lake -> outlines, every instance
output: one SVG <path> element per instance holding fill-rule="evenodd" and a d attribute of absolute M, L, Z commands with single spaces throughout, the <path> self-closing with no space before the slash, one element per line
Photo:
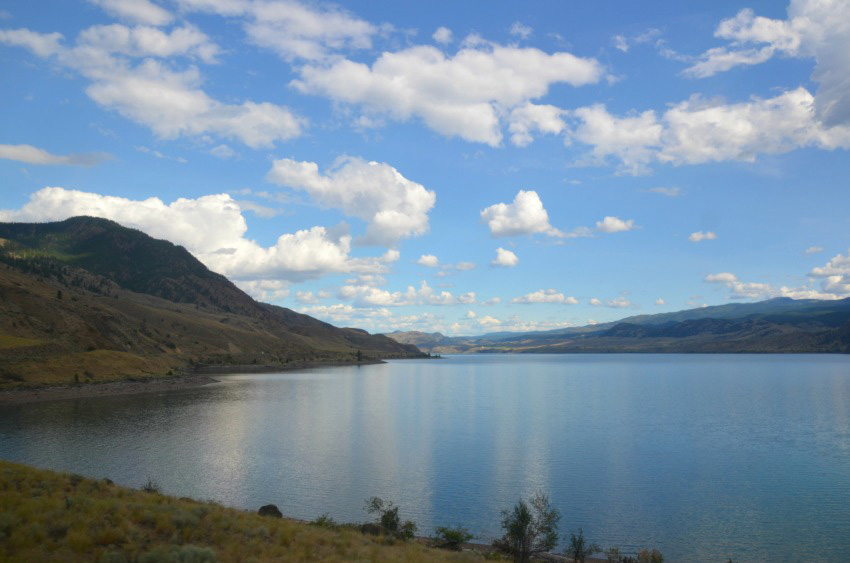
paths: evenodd
<path fill-rule="evenodd" d="M 580 527 L 591 541 L 633 552 L 643 546 L 659 548 L 671 561 L 849 560 L 850 556 L 850 357 L 829 355 L 610 355 L 482 355 L 396 361 L 378 365 L 326 368 L 276 374 L 218 376 L 220 383 L 173 393 L 83 399 L 5 406 L 0 411 L 0 458 L 102 478 L 138 488 L 150 477 L 166 492 L 253 510 L 266 503 L 276 503 L 286 515 L 309 520 L 327 512 L 338 521 L 364 521 L 364 499 L 373 495 L 394 501 L 426 536 L 437 526 L 463 524 L 484 543 L 500 535 L 500 511 L 542 489 L 562 514 L 561 537 Z"/>

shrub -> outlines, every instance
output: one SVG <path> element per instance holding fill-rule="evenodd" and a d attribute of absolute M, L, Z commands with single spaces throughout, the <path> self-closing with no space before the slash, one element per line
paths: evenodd
<path fill-rule="evenodd" d="M 370 497 L 365 504 L 365 510 L 370 514 L 378 514 L 376 524 L 380 526 L 386 534 L 392 535 L 406 540 L 414 537 L 417 530 L 417 526 L 413 521 L 409 520 L 402 523 L 399 516 L 399 507 L 394 506 L 392 502 L 384 500 L 378 497 Z"/>
<path fill-rule="evenodd" d="M 460 551 L 462 545 L 475 537 L 467 528 L 457 526 L 453 528 L 447 527 L 440 527 L 436 528 L 435 536 L 431 543 L 436 547 L 457 551 Z"/>
<path fill-rule="evenodd" d="M 330 517 L 329 513 L 325 513 L 309 523 L 312 525 L 323 528 L 333 529 L 337 527 L 337 524 L 334 519 Z"/>

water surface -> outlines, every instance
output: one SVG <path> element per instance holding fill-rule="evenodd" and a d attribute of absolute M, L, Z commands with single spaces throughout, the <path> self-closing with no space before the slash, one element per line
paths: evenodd
<path fill-rule="evenodd" d="M 647 545 L 659 548 L 671 560 L 847 560 L 850 555 L 850 357 L 817 355 L 481 355 L 391 362 L 383 365 L 318 369 L 287 373 L 224 376 L 220 383 L 173 393 L 69 400 L 2 407 L 0 414 L 0 458 L 104 478 L 137 488 L 150 477 L 167 493 L 206 499 L 251 510 L 271 501 L 292 517 L 311 519 L 326 512 L 339 521 L 363 521 L 363 501 L 374 494 L 393 501 L 428 534 L 437 526 L 463 524 L 485 542 L 499 535 L 499 511 L 542 488 L 562 512 L 562 536 L 581 526 L 590 541 L 630 551 Z"/>

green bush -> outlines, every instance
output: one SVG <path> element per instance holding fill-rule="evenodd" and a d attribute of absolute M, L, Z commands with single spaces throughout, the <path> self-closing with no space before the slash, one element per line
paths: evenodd
<path fill-rule="evenodd" d="M 457 551 L 460 551 L 463 544 L 474 538 L 474 535 L 467 529 L 461 526 L 457 526 L 453 528 L 449 527 L 438 527 L 435 532 L 435 536 L 432 540 L 432 544 L 436 547 Z"/>

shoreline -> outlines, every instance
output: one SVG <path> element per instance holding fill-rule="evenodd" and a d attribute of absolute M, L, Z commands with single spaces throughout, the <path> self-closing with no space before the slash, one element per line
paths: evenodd
<path fill-rule="evenodd" d="M 220 381 L 212 376 L 246 373 L 271 373 L 315 368 L 381 364 L 386 362 L 382 360 L 365 360 L 358 363 L 333 361 L 298 362 L 282 365 L 214 365 L 198 366 L 191 372 L 173 376 L 165 376 L 142 379 L 126 379 L 107 382 L 45 387 L 38 387 L 0 390 L 0 406 L 57 400 L 129 395 L 175 391 L 199 387 Z"/>

